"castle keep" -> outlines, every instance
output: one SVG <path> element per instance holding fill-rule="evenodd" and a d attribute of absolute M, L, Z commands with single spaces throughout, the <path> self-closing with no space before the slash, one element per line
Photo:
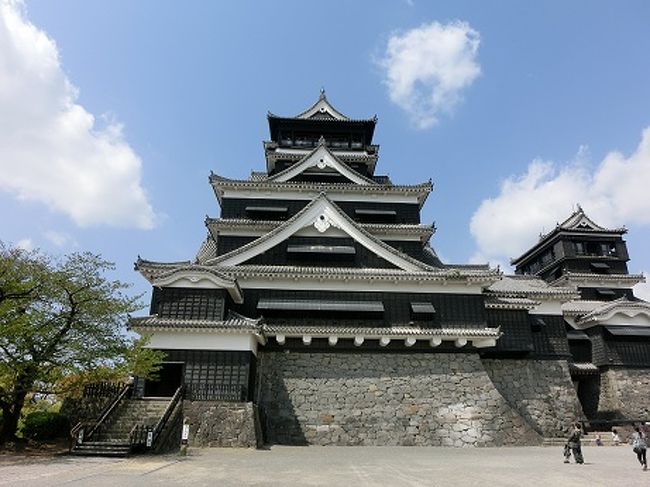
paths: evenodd
<path fill-rule="evenodd" d="M 483 446 L 537 444 L 545 437 L 560 437 L 571 420 L 605 418 L 650 419 L 650 304 L 635 298 L 631 290 L 644 276 L 628 274 L 625 229 L 604 229 L 579 209 L 513 262 L 517 273 L 507 276 L 487 266 L 443 264 L 429 243 L 436 227 L 420 221 L 420 211 L 433 187 L 431 181 L 406 185 L 375 172 L 380 149 L 373 139 L 377 118 L 352 119 L 335 109 L 322 92 L 315 104 L 293 118 L 268 114 L 270 137 L 263 145 L 267 168 L 242 181 L 211 173 L 209 180 L 222 211 L 218 218 L 206 218 L 207 236 L 194 259 L 181 262 L 155 262 L 138 258 L 136 268 L 153 286 L 150 316 L 130 319 L 131 329 L 151 335 L 150 346 L 167 353 L 159 381 L 137 380 L 134 397 L 170 397 L 182 393 L 182 415 L 189 420 L 191 445 L 246 445 L 261 441 L 284 444 Z"/>

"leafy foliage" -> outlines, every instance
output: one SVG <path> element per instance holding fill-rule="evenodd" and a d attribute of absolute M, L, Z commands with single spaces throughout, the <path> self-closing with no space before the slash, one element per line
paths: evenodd
<path fill-rule="evenodd" d="M 14 436 L 25 399 L 28 393 L 60 394 L 72 391 L 88 380 L 104 379 L 108 376 L 126 376 L 130 373 L 151 374 L 160 358 L 160 353 L 145 348 L 143 339 L 135 340 L 127 331 L 125 325 L 128 314 L 141 308 L 140 296 L 130 297 L 125 292 L 129 286 L 119 281 L 106 279 L 105 275 L 114 269 L 114 265 L 89 252 L 74 253 L 57 260 L 38 251 L 30 252 L 0 244 L 0 406 L 4 420 L 0 436 L 0 443 Z"/>
<path fill-rule="evenodd" d="M 69 433 L 70 425 L 67 417 L 60 413 L 49 411 L 36 411 L 27 414 L 24 420 L 24 425 L 22 429 L 23 435 L 26 438 L 40 441 L 66 437 Z"/>

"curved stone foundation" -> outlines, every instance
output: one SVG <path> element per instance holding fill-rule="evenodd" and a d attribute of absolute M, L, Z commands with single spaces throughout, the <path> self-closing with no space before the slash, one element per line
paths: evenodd
<path fill-rule="evenodd" d="M 503 398 L 488 376 L 478 355 L 462 353 L 448 354 L 384 354 L 380 353 L 352 354 L 262 352 L 259 357 L 260 401 L 263 428 L 268 442 L 284 444 L 347 445 L 416 445 L 461 447 L 540 444 L 540 436 Z"/>
<path fill-rule="evenodd" d="M 650 368 L 620 368 L 616 367 L 601 371 L 601 386 L 598 411 L 599 416 L 606 418 L 641 419 L 646 420 L 650 419 Z"/>
<path fill-rule="evenodd" d="M 490 378 L 505 400 L 527 420 L 537 432 L 546 437 L 559 437 L 564 436 L 571 423 L 585 418 L 575 389 L 572 383 L 567 360 L 524 360 L 484 359 L 483 363 Z"/>

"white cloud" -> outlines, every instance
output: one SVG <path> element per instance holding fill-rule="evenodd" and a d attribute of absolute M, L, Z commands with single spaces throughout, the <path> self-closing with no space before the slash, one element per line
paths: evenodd
<path fill-rule="evenodd" d="M 590 217 L 603 226 L 618 227 L 624 224 L 650 224 L 650 198 L 645 197 L 650 186 L 650 126 L 642 132 L 641 141 L 635 151 L 627 158 L 619 152 L 611 152 L 597 165 L 590 164 L 586 159 L 586 149 L 581 147 L 576 158 L 568 163 L 560 164 L 539 160 L 532 161 L 524 175 L 508 177 L 501 185 L 500 194 L 494 198 L 484 200 L 471 218 L 470 229 L 477 245 L 477 251 L 473 259 L 488 259 L 503 260 L 520 255 L 536 241 L 540 233 L 552 230 L 556 223 L 565 220 L 578 202 Z"/>
<path fill-rule="evenodd" d="M 29 238 L 25 238 L 20 240 L 16 243 L 16 247 L 23 250 L 27 251 L 31 251 L 35 248 L 34 247 L 32 240 Z"/>
<path fill-rule="evenodd" d="M 411 119 L 418 128 L 429 128 L 437 122 L 440 114 L 451 110 L 461 99 L 461 91 L 470 85 L 480 75 L 481 70 L 476 58 L 481 36 L 465 22 L 455 21 L 446 24 L 434 22 L 390 37 L 384 58 L 378 62 L 385 71 L 385 82 L 388 86 L 390 99 L 408 113 Z"/>
<path fill-rule="evenodd" d="M 644 283 L 637 284 L 634 288 L 634 295 L 639 298 L 644 300 L 650 302 L 650 282 L 647 281 L 650 275 L 647 271 L 642 272 L 646 278 L 646 282 Z"/>
<path fill-rule="evenodd" d="M 121 124 L 109 122 L 107 128 L 99 129 L 95 123 L 95 117 L 77 102 L 78 91 L 64 73 L 55 42 L 27 20 L 22 2 L 7 0 L 0 0 L 0 189 L 10 193 L 21 199 L 38 201 L 57 211 L 65 213 L 81 226 L 101 224 L 124 227 L 151 228 L 154 223 L 154 212 L 141 185 L 141 160 L 124 139 Z"/>
<path fill-rule="evenodd" d="M 74 246 L 78 245 L 74 238 L 65 232 L 61 232 L 52 230 L 49 230 L 44 233 L 45 238 L 57 247 Z"/>

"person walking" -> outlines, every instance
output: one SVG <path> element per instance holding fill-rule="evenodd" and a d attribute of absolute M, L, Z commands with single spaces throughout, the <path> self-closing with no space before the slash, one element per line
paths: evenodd
<path fill-rule="evenodd" d="M 581 449 L 581 443 L 582 429 L 580 423 L 575 423 L 572 427 L 570 431 L 569 437 L 565 446 L 564 452 L 565 458 L 564 463 L 570 463 L 569 459 L 572 452 L 574 459 L 575 463 L 580 464 L 584 464 L 584 460 Z"/>
<path fill-rule="evenodd" d="M 614 446 L 619 446 L 621 442 L 621 439 L 617 431 L 617 429 L 613 428 L 612 431 L 612 441 Z"/>
<path fill-rule="evenodd" d="M 641 431 L 640 427 L 635 427 L 635 431 L 632 436 L 633 444 L 633 450 L 644 471 L 647 470 L 647 459 L 646 455 L 647 451 L 647 442 L 646 435 Z"/>

